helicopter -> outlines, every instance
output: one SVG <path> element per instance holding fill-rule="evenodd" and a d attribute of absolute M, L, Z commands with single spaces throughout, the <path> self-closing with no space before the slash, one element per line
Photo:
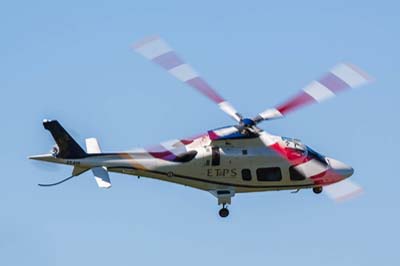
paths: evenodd
<path fill-rule="evenodd" d="M 327 100 L 344 91 L 367 84 L 371 81 L 370 77 L 356 66 L 346 63 L 338 64 L 320 78 L 313 81 L 302 89 L 299 93 L 287 101 L 273 108 L 269 108 L 252 117 L 244 117 L 204 79 L 171 48 L 167 42 L 155 35 L 144 39 L 133 46 L 135 51 L 167 71 L 173 76 L 196 90 L 218 105 L 220 109 L 234 120 L 236 124 L 211 130 L 193 137 L 168 141 L 152 147 L 116 152 L 102 152 L 96 138 L 87 138 L 85 142 L 86 150 L 81 147 L 57 120 L 43 120 L 43 127 L 50 132 L 56 143 L 51 152 L 46 154 L 30 156 L 29 159 L 73 166 L 72 175 L 56 183 L 38 185 L 46 187 L 58 185 L 86 172 L 91 171 L 99 188 L 111 188 L 110 172 L 119 173 L 141 177 L 146 177 L 182 185 L 209 192 L 217 198 L 218 204 L 222 206 L 218 214 L 223 218 L 229 215 L 228 206 L 235 194 L 268 191 L 291 190 L 295 193 L 304 189 L 310 189 L 318 195 L 325 190 L 330 197 L 339 201 L 352 197 L 362 192 L 362 187 L 347 179 L 355 173 L 352 167 L 336 159 L 323 155 L 297 139 L 274 135 L 257 126 L 262 122 L 285 117 L 288 114 L 302 107 Z"/>

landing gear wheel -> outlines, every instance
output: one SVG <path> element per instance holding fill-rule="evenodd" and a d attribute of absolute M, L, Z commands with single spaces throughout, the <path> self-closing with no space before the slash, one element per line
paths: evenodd
<path fill-rule="evenodd" d="M 224 208 L 220 209 L 219 213 L 220 217 L 224 218 L 228 216 L 229 215 L 229 211 L 226 207 L 222 207 Z"/>
<path fill-rule="evenodd" d="M 323 188 L 321 187 L 313 187 L 313 192 L 316 194 L 320 194 L 323 190 Z"/>

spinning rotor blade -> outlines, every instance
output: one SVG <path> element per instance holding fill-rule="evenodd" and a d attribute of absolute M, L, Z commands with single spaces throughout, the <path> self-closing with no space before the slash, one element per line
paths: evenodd
<path fill-rule="evenodd" d="M 343 63 L 337 65 L 329 72 L 319 79 L 312 82 L 304 88 L 301 92 L 291 99 L 275 108 L 271 108 L 259 113 L 259 115 L 253 119 L 257 123 L 258 123 L 264 120 L 268 120 L 282 117 L 291 112 L 301 107 L 314 103 L 318 103 L 333 97 L 337 94 L 348 89 L 358 87 L 368 83 L 372 80 L 363 71 L 352 65 Z"/>
<path fill-rule="evenodd" d="M 324 189 L 328 195 L 329 197 L 338 202 L 344 201 L 355 197 L 363 192 L 363 190 L 360 186 L 349 180 L 343 180 L 343 181 L 324 187 Z"/>
<path fill-rule="evenodd" d="M 226 113 L 238 122 L 242 121 L 242 117 L 230 103 L 225 100 L 202 78 L 199 75 L 190 65 L 185 63 L 170 47 L 164 40 L 156 36 L 157 37 L 150 37 L 143 40 L 134 45 L 134 50 L 146 58 L 152 61 L 162 67 L 179 80 L 191 86 L 215 103 Z"/>

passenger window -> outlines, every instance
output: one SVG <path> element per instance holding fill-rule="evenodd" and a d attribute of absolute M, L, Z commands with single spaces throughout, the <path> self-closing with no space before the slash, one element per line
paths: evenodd
<path fill-rule="evenodd" d="M 212 150 L 212 160 L 211 162 L 212 166 L 216 166 L 220 165 L 220 154 L 219 147 L 213 147 Z"/>
<path fill-rule="evenodd" d="M 251 171 L 250 169 L 242 169 L 242 179 L 245 181 L 251 181 L 252 178 Z"/>
<path fill-rule="evenodd" d="M 261 168 L 257 169 L 256 173 L 257 175 L 257 180 L 260 181 L 280 181 L 282 180 L 282 176 L 281 169 L 278 167 L 273 167 L 269 168 Z"/>
<path fill-rule="evenodd" d="M 295 166 L 293 166 L 289 167 L 290 180 L 291 179 L 293 181 L 301 181 L 306 179 L 305 176 L 295 169 Z"/>

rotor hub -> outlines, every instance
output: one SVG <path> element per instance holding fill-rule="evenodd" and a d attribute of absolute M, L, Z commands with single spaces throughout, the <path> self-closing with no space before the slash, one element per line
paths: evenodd
<path fill-rule="evenodd" d="M 245 127 L 251 127 L 256 125 L 256 123 L 254 122 L 255 121 L 249 118 L 244 118 L 243 120 L 242 118 L 241 125 L 243 125 Z"/>

